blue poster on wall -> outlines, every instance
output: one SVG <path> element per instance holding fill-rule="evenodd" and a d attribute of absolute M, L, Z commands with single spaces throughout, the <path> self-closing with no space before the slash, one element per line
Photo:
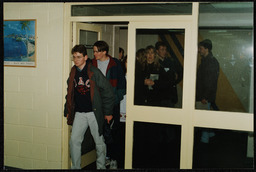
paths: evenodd
<path fill-rule="evenodd" d="M 35 67 L 36 65 L 36 20 L 8 20 L 4 21 L 4 65 L 7 66 L 20 66 Z"/>

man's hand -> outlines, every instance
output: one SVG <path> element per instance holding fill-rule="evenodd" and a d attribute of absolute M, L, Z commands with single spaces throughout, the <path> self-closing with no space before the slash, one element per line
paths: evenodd
<path fill-rule="evenodd" d="M 150 79 L 145 79 L 144 82 L 145 85 L 152 86 L 154 85 L 154 81 L 153 81 Z"/>
<path fill-rule="evenodd" d="M 208 102 L 206 99 L 202 99 L 201 103 L 203 104 L 207 104 Z"/>
<path fill-rule="evenodd" d="M 109 124 L 113 117 L 113 115 L 108 115 L 110 116 L 105 115 L 105 119 L 107 120 L 108 124 Z"/>

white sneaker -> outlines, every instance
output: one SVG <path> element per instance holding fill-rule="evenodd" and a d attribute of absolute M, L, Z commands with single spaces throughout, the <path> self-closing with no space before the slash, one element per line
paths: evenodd
<path fill-rule="evenodd" d="M 110 169 L 117 169 L 117 161 L 115 160 L 111 160 L 110 165 Z"/>
<path fill-rule="evenodd" d="M 106 157 L 105 164 L 106 168 L 108 166 L 110 166 L 111 161 L 109 157 Z"/>

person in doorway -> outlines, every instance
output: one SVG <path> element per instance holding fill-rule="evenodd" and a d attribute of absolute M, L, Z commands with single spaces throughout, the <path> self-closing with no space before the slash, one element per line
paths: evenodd
<path fill-rule="evenodd" d="M 120 47 L 119 48 L 119 57 L 118 58 L 121 63 L 124 59 L 124 49 Z"/>
<path fill-rule="evenodd" d="M 206 39 L 199 43 L 199 47 L 198 51 L 201 57 L 202 57 L 201 62 L 201 63 L 198 68 L 197 72 L 196 89 L 196 109 L 199 109 L 210 110 L 212 105 L 216 106 L 215 102 L 217 89 L 217 85 L 219 73 L 219 63 L 212 53 L 212 41 L 208 39 Z M 202 132 L 201 141 L 203 143 L 209 143 L 209 138 L 215 136 L 215 132 L 204 131 Z"/>
<path fill-rule="evenodd" d="M 212 52 L 212 44 L 211 40 L 207 39 L 206 39 L 199 43 L 199 49 L 198 51 L 201 57 L 202 57 L 201 62 L 201 63 L 198 68 L 197 72 L 196 89 L 196 108 L 199 109 L 210 109 L 212 103 L 213 104 L 215 105 L 216 94 L 217 90 L 217 85 L 219 73 L 219 64 L 217 60 L 213 55 Z"/>
<path fill-rule="evenodd" d="M 68 84 L 64 115 L 67 119 L 67 124 L 72 126 L 72 131 L 70 141 L 70 149 L 72 164 L 71 169 L 81 169 L 81 144 L 84 138 L 84 135 L 89 126 L 96 146 L 96 150 L 97 158 L 96 163 L 97 169 L 106 169 L 105 165 L 105 161 L 106 147 L 104 142 L 103 133 L 103 126 L 105 118 L 109 122 L 113 117 L 114 95 L 112 88 L 109 82 L 100 71 L 100 70 L 93 66 L 88 59 L 86 47 L 83 45 L 75 45 L 72 49 L 73 60 L 75 64 L 72 68 L 67 82 Z"/>
<path fill-rule="evenodd" d="M 136 67 L 139 66 L 137 67 L 141 67 L 141 66 L 146 60 L 145 52 L 145 48 L 143 48 L 139 49 L 136 53 Z"/>
<path fill-rule="evenodd" d="M 126 81 L 124 73 L 119 60 L 110 56 L 108 53 L 109 52 L 109 48 L 108 44 L 104 41 L 98 41 L 96 42 L 95 42 L 93 47 L 94 55 L 94 59 L 92 60 L 92 64 L 96 67 L 100 69 L 104 76 L 108 79 L 111 84 L 114 91 L 115 97 L 115 104 L 113 110 L 113 124 L 111 128 L 111 131 L 112 141 L 107 143 L 107 155 L 110 159 L 110 169 L 117 169 L 118 165 L 118 163 L 120 160 L 120 142 L 119 144 L 120 136 L 119 128 L 120 120 L 120 102 L 123 98 L 126 93 Z"/>
<path fill-rule="evenodd" d="M 136 55 L 135 74 L 135 82 L 134 99 L 134 104 L 137 105 L 143 105 L 145 103 L 143 97 L 143 92 L 144 86 L 143 82 L 144 82 L 142 78 L 143 78 L 143 75 L 142 66 L 145 62 L 146 61 L 145 48 L 140 48 L 142 49 L 137 50 Z"/>
<path fill-rule="evenodd" d="M 155 46 L 160 65 L 163 67 L 166 73 L 166 77 L 168 81 L 168 86 L 166 90 L 165 91 L 166 94 L 164 96 L 162 102 L 161 100 L 161 105 L 165 107 L 174 107 L 178 100 L 177 88 L 177 84 L 182 80 L 183 76 L 183 69 L 181 65 L 177 59 L 173 57 L 167 57 L 167 44 L 163 42 L 159 41 L 157 42 L 156 42 Z"/>

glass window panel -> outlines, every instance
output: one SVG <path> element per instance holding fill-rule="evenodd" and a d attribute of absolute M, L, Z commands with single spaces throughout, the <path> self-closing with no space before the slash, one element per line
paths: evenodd
<path fill-rule="evenodd" d="M 162 124 L 153 123 L 139 122 L 134 122 L 134 128 L 133 159 L 133 163 L 132 161 L 133 167 L 131 168 L 175 168 L 179 169 L 180 165 L 180 152 L 181 136 L 180 138 L 181 132 L 181 126 L 176 125 Z"/>
<path fill-rule="evenodd" d="M 244 13 L 253 13 L 253 3 L 251 2 L 212 2 L 210 3 L 200 3 L 199 13 L 237 13 L 239 14 Z"/>
<path fill-rule="evenodd" d="M 253 60 L 253 43 L 254 37 L 252 20 L 245 19 L 243 13 L 247 16 L 252 14 L 250 3 L 232 3 L 229 8 L 226 3 L 211 3 L 209 4 L 200 4 L 200 12 L 199 29 L 199 45 L 197 78 L 196 91 L 196 109 L 214 110 L 238 112 L 246 112 L 253 113 L 253 102 L 254 96 L 253 89 L 253 69 L 254 65 Z M 210 8 L 217 7 L 223 10 L 219 11 L 211 11 L 213 13 L 206 23 L 204 18 L 209 14 L 205 13 L 204 7 Z M 230 18 L 224 26 L 219 16 L 221 12 L 222 18 Z M 211 44 L 209 41 L 201 42 L 205 40 L 210 40 Z M 209 50 L 210 50 L 211 48 L 212 56 Z M 235 16 L 234 19 L 231 15 Z"/>
<path fill-rule="evenodd" d="M 201 128 L 197 127 L 199 128 L 195 128 L 194 142 L 193 163 L 193 169 L 200 168 L 253 168 L 253 154 L 254 156 L 253 147 L 254 143 L 253 142 L 253 133 L 251 132 L 239 131 L 225 130 L 205 128 Z"/>
<path fill-rule="evenodd" d="M 98 40 L 98 33 L 96 32 L 88 31 L 84 30 L 80 30 L 80 44 L 81 44 L 85 45 L 87 49 L 87 53 L 89 58 L 92 59 L 94 58 L 93 47 L 94 43 Z"/>
<path fill-rule="evenodd" d="M 121 16 L 142 15 L 191 15 L 192 13 L 192 3 L 159 3 L 155 4 L 114 4 L 108 5 L 110 4 L 100 5 L 72 5 L 71 10 L 71 15 L 74 16 Z"/>
<path fill-rule="evenodd" d="M 185 29 L 136 29 L 136 56 L 135 79 L 135 87 L 134 104 L 137 105 L 156 106 L 163 107 L 182 108 L 182 92 L 183 84 L 182 86 L 183 76 L 184 48 L 184 43 Z"/>

